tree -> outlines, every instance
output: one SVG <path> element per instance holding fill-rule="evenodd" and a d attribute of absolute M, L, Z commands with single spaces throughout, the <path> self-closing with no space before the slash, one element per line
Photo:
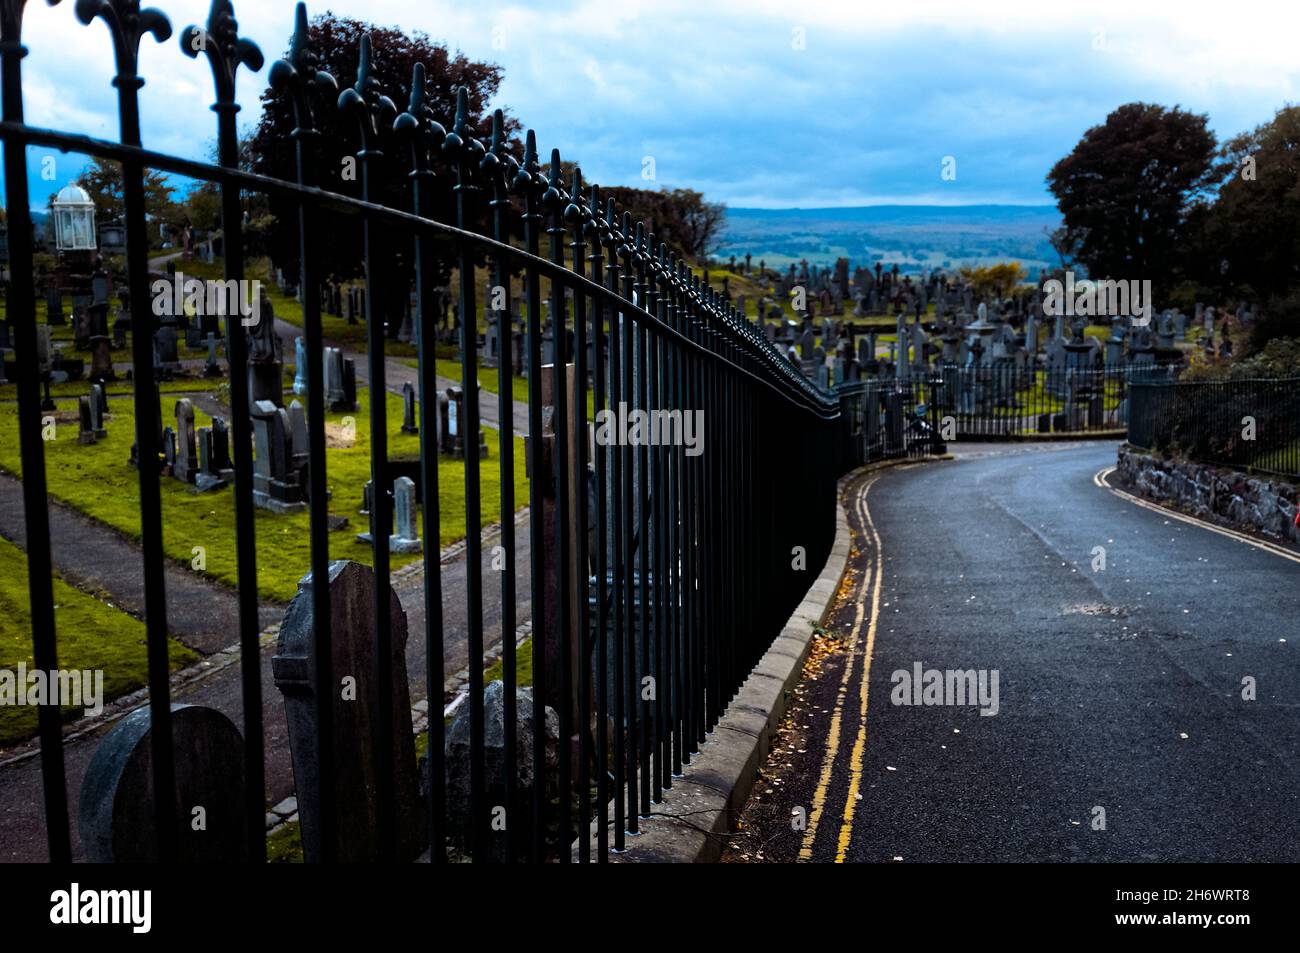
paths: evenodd
<path fill-rule="evenodd" d="M 1009 297 L 1018 284 L 1025 279 L 1026 271 L 1018 262 L 1005 262 L 989 266 L 968 267 L 960 269 L 960 275 L 972 285 L 975 295 L 980 298 L 991 296 L 1000 300 Z"/>
<path fill-rule="evenodd" d="M 708 203 L 701 192 L 688 189 L 662 189 L 655 191 L 623 187 L 602 188 L 602 197 L 614 199 L 620 210 L 628 210 L 634 222 L 644 221 L 657 238 L 688 259 L 699 261 L 706 258 L 716 249 L 725 218 L 725 206 L 720 203 Z"/>
<path fill-rule="evenodd" d="M 342 87 L 355 83 L 361 36 L 369 34 L 372 40 L 372 71 L 382 93 L 388 95 L 401 111 L 407 105 L 414 64 L 421 61 L 426 67 L 427 94 L 437 119 L 450 130 L 454 118 L 457 88 L 466 87 L 473 135 L 485 140 L 491 135 L 491 116 L 486 107 L 499 88 L 503 72 L 498 66 L 472 61 L 419 32 L 412 35 L 327 13 L 310 21 L 310 41 L 320 60 L 319 68 L 331 73 Z M 360 175 L 347 175 L 360 145 L 355 119 L 340 114 L 335 101 L 318 103 L 314 116 L 321 135 L 313 140 L 310 151 L 313 158 L 312 183 L 336 192 L 361 197 Z M 289 95 L 269 89 L 263 95 L 263 115 L 247 149 L 247 158 L 255 172 L 290 180 L 296 177 L 293 106 Z M 383 155 L 373 160 L 371 180 L 372 200 L 382 205 L 410 210 L 410 151 L 390 136 L 382 145 Z M 361 228 L 329 228 L 329 240 L 316 244 L 320 273 L 349 278 L 360 275 L 363 258 Z M 291 274 L 298 255 L 297 217 L 293 205 L 274 199 L 269 202 L 270 228 L 261 235 L 271 256 Z M 412 274 L 408 236 L 376 230 L 377 253 L 399 268 L 399 280 L 388 283 L 396 295 L 401 289 L 400 277 Z M 453 221 L 453 176 L 440 174 L 434 181 L 433 218 Z M 506 118 L 506 131 L 516 157 L 522 156 L 516 119 Z M 254 212 L 252 216 L 265 226 L 268 216 Z M 384 242 L 396 242 L 385 250 Z"/>
<path fill-rule="evenodd" d="M 1096 278 L 1149 279 L 1161 291 L 1172 283 L 1180 263 L 1181 234 L 1192 198 L 1202 197 L 1215 178 L 1215 137 L 1207 127 L 1207 116 L 1145 103 L 1129 103 L 1113 111 L 1102 125 L 1088 129 L 1071 154 L 1057 162 L 1046 179 L 1065 221 L 1058 249 L 1066 249 Z"/>
<path fill-rule="evenodd" d="M 99 157 L 93 157 L 90 164 L 75 182 L 89 194 L 95 206 L 97 223 L 102 223 L 113 219 L 123 219 L 125 215 L 124 183 L 121 166 L 115 161 Z M 164 174 L 147 168 L 144 172 L 145 209 L 147 217 L 155 221 L 169 221 L 173 213 L 172 197 L 175 189 L 169 185 Z"/>
<path fill-rule="evenodd" d="M 1282 298 L 1300 285 L 1300 231 L 1295 227 L 1300 218 L 1300 105 L 1279 109 L 1273 120 L 1230 140 L 1223 148 L 1222 178 L 1216 199 L 1205 211 L 1204 232 L 1205 254 L 1214 264 L 1215 287 L 1224 297 L 1265 299 Z"/>

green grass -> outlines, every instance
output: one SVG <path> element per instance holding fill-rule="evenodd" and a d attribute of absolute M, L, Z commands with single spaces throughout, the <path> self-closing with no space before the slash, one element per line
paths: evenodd
<path fill-rule="evenodd" d="M 531 638 L 526 640 L 517 647 L 515 668 L 517 680 L 517 686 L 523 688 L 533 686 L 533 644 Z M 504 660 L 500 658 L 485 670 L 483 683 L 484 687 L 494 680 L 502 680 L 504 675 Z"/>
<path fill-rule="evenodd" d="M 533 686 L 533 643 L 531 637 L 520 644 L 516 650 L 516 683 L 518 688 L 527 688 Z M 484 671 L 483 683 L 485 687 L 494 680 L 503 680 L 504 670 L 504 660 L 499 658 Z M 428 748 L 429 735 L 427 731 L 420 731 L 415 738 L 415 746 L 417 759 L 424 756 Z M 453 716 L 445 719 L 445 724 L 449 725 L 455 720 Z"/>
<path fill-rule="evenodd" d="M 69 670 L 103 670 L 103 702 L 142 687 L 147 682 L 146 630 L 144 623 L 120 609 L 80 591 L 56 576 L 53 581 L 59 669 Z M 0 538 L 0 669 L 14 670 L 21 661 L 30 671 L 34 665 L 26 553 L 14 544 Z M 37 707 L 0 704 L 0 746 L 30 738 L 37 730 Z M 170 640 L 169 653 L 174 669 L 199 658 L 196 654 L 175 640 Z M 80 717 L 84 709 L 64 706 L 63 713 L 68 720 Z"/>
<path fill-rule="evenodd" d="M 126 463 L 135 428 L 131 402 L 115 401 L 107 439 L 82 447 L 76 441 L 75 403 L 66 399 L 56 402 L 67 422 L 58 422 L 55 439 L 45 443 L 49 495 L 132 538 L 140 537 L 138 473 Z M 232 587 L 237 583 L 233 496 L 230 488 L 200 495 L 181 482 L 168 478 L 161 480 L 165 553 L 188 567 L 194 558 L 194 547 L 204 547 L 207 575 Z M 370 474 L 368 390 L 359 390 L 360 410 L 352 414 L 327 414 L 327 428 L 337 433 L 345 417 L 353 418 L 356 440 L 350 447 L 336 446 L 327 450 L 327 484 L 332 493 L 329 512 L 349 518 L 349 525 L 331 535 L 331 559 L 347 558 L 370 564 L 372 549 L 355 538 L 368 527 L 366 518 L 358 513 L 364 485 Z M 260 508 L 256 511 L 257 571 L 260 596 L 285 603 L 297 592 L 297 582 L 310 568 L 309 513 L 277 514 Z M 440 546 L 462 538 L 466 535 L 464 462 L 439 456 L 440 512 Z M 500 504 L 497 431 L 484 428 L 490 459 L 481 467 L 482 525 L 498 521 Z M 16 405 L 0 405 L 0 468 L 20 476 Z M 402 416 L 401 398 L 388 393 L 389 453 L 392 459 L 418 457 L 419 437 L 399 433 Z M 516 501 L 528 500 L 523 441 L 514 437 Z M 174 400 L 163 398 L 163 422 L 174 420 Z M 419 554 L 392 556 L 393 568 L 421 559 Z M 209 416 L 196 409 L 196 427 L 209 424 Z"/>
<path fill-rule="evenodd" d="M 480 368 L 479 381 L 483 390 L 494 395 L 500 394 L 498 369 L 491 368 Z M 462 369 L 459 362 L 451 359 L 438 358 L 437 363 L 437 372 L 439 376 L 457 381 L 462 379 Z M 527 406 L 529 401 L 528 382 L 526 378 L 511 376 L 512 400 Z M 595 421 L 595 393 L 589 389 L 587 393 L 587 419 Z M 418 360 L 409 360 L 404 363 L 417 370 L 419 366 Z"/>
<path fill-rule="evenodd" d="M 304 863 L 300 821 L 290 821 L 281 826 L 266 838 L 267 863 Z"/>
<path fill-rule="evenodd" d="M 224 378 L 179 378 L 169 381 L 157 381 L 158 391 L 162 394 L 170 394 L 205 393 L 217 390 L 223 382 Z M 90 382 L 82 380 L 51 384 L 50 393 L 52 397 L 77 397 L 89 394 Z M 107 384 L 105 390 L 106 396 L 132 396 L 134 392 L 133 382 L 120 378 Z M 17 385 L 11 382 L 0 386 L 0 401 L 17 401 Z M 44 387 L 39 391 L 44 397 Z M 290 385 L 293 378 L 290 374 Z"/>

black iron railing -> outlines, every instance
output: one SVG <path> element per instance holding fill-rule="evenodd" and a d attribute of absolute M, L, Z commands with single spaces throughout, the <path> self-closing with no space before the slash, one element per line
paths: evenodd
<path fill-rule="evenodd" d="M 1169 383 L 1137 383 L 1133 385 L 1127 439 L 1130 444 L 1144 449 L 1174 454 L 1195 462 L 1214 464 L 1280 477 L 1292 481 L 1300 480 L 1300 378 L 1276 379 L 1204 380 Z"/>
<path fill-rule="evenodd" d="M 368 41 L 354 82 L 343 90 L 318 66 L 304 6 L 299 6 L 290 53 L 270 69 L 270 83 L 295 105 L 297 181 L 268 178 L 238 168 L 235 73 L 263 66 L 257 47 L 238 37 L 230 3 L 215 0 L 207 25 L 180 34 L 183 50 L 206 53 L 215 78 L 219 162 L 214 165 L 145 150 L 140 137 L 138 55 L 146 34 L 161 42 L 172 33 L 166 17 L 131 0 L 78 0 L 76 18 L 108 25 L 117 61 L 121 141 L 109 142 L 28 125 L 23 112 L 21 0 L 0 0 L 5 175 L 12 275 L 7 312 L 14 331 L 35 663 L 52 672 L 58 665 L 43 449 L 26 148 L 39 145 L 121 162 L 125 187 L 127 281 L 134 306 L 132 357 L 148 648 L 154 824 L 159 860 L 186 856 L 185 826 L 176 809 L 160 476 L 153 450 L 159 447 L 144 190 L 145 168 L 211 182 L 221 187 L 225 276 L 244 278 L 241 192 L 260 192 L 295 205 L 306 352 L 307 497 L 310 513 L 310 601 L 314 635 L 309 672 L 318 698 L 330 698 L 341 674 L 334 666 L 322 328 L 320 254 L 324 217 L 364 231 L 369 388 L 385 392 L 387 339 L 375 294 L 389 272 L 370 241 L 375 230 L 406 237 L 414 253 L 419 352 L 420 497 L 423 507 L 426 684 L 429 697 L 427 843 L 433 861 L 446 859 L 450 810 L 443 781 L 443 593 L 440 573 L 435 265 L 451 261 L 458 282 L 466 527 L 465 583 L 471 756 L 466 851 L 477 861 L 493 856 L 491 838 L 502 836 L 507 859 L 584 859 L 618 849 L 694 755 L 804 592 L 832 545 L 835 479 L 841 471 L 839 401 L 803 378 L 742 316 L 649 232 L 584 185 L 578 170 L 564 183 L 558 151 L 544 169 L 530 131 L 522 163 L 506 147 L 499 112 L 486 145 L 470 135 L 464 90 L 455 116 L 433 116 L 419 67 L 396 107 L 370 75 Z M 474 267 L 485 261 L 498 284 L 523 276 L 527 347 L 531 550 L 529 579 L 534 643 L 533 725 L 555 712 L 561 744 L 552 784 L 531 781 L 532 824 L 492 827 L 484 737 L 484 588 L 480 524 L 501 519 L 506 566 L 501 573 L 506 804 L 517 808 L 516 615 L 513 474 L 510 370 L 499 368 L 501 512 L 484 512 L 474 437 L 480 426 Z M 238 565 L 247 859 L 264 859 L 264 765 L 252 435 L 247 381 L 251 332 L 237 313 L 226 318 Z M 393 518 L 385 400 L 370 399 L 373 672 L 363 673 L 373 704 L 377 860 L 400 856 L 395 699 L 389 541 Z M 339 815 L 335 705 L 317 703 L 315 717 L 313 859 L 337 859 L 341 829 L 357 820 Z M 354 199 L 322 188 L 311 177 L 316 111 L 337 108 L 355 117 L 363 195 Z M 591 394 L 595 409 L 700 416 L 702 444 L 590 440 L 584 413 Z M 40 741 L 50 860 L 73 857 L 59 710 L 41 706 Z M 402 148 L 412 155 L 409 211 L 372 203 L 366 176 L 378 148 Z M 429 217 L 433 174 L 455 177 L 456 225 Z M 531 738 L 533 771 L 548 774 L 545 731 Z M 556 356 L 543 364 L 546 298 Z M 473 230 L 483 208 L 489 209 L 492 237 Z M 508 296 L 499 327 L 512 323 Z"/>

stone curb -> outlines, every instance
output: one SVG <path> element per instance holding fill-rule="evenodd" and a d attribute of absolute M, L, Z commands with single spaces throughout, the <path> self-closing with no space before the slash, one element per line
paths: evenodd
<path fill-rule="evenodd" d="M 897 465 L 952 458 L 948 456 L 918 460 L 904 458 L 862 466 L 840 479 L 837 486 L 836 535 L 825 565 L 776 639 L 750 675 L 684 773 L 663 796 L 650 815 L 641 819 L 639 834 L 628 837 L 626 851 L 608 856 L 614 863 L 713 863 L 719 859 L 733 819 L 747 802 L 756 777 L 803 671 L 816 626 L 821 624 L 838 590 L 848 562 L 852 539 L 844 499 L 848 485 L 865 474 Z"/>

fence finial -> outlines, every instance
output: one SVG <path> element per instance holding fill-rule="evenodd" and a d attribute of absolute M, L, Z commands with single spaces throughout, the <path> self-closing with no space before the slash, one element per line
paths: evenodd
<path fill-rule="evenodd" d="M 305 3 L 298 3 L 295 16 L 295 31 L 292 38 L 288 57 L 277 61 L 272 65 L 268 78 L 271 87 L 277 91 L 290 93 L 294 106 L 296 126 L 294 137 L 315 131 L 310 98 L 310 92 L 330 93 L 337 92 L 338 83 L 330 73 L 319 69 L 319 57 L 311 47 L 309 26 Z"/>
<path fill-rule="evenodd" d="M 118 73 L 117 83 L 134 83 L 138 89 L 143 84 L 137 73 L 140 44 L 145 34 L 151 34 L 159 44 L 169 39 L 173 33 L 170 22 L 162 11 L 152 8 L 141 10 L 139 0 L 77 0 L 74 13 L 83 25 L 89 25 L 96 18 L 103 19 L 109 30 L 113 40 Z"/>
<path fill-rule="evenodd" d="M 191 58 L 197 58 L 200 53 L 206 53 L 213 71 L 217 100 L 214 109 L 228 108 L 238 112 L 239 107 L 235 100 L 236 73 L 241 64 L 256 73 L 262 69 L 264 59 L 260 48 L 250 40 L 238 37 L 238 25 L 231 0 L 213 0 L 205 28 L 192 25 L 185 28 L 180 35 L 180 45 L 183 52 Z"/>
<path fill-rule="evenodd" d="M 370 34 L 363 34 L 360 40 L 357 78 L 354 85 L 343 90 L 338 97 L 337 104 L 341 113 L 352 115 L 357 121 L 360 132 L 361 148 L 358 154 L 363 158 L 377 157 L 383 154 L 377 148 L 381 132 L 391 128 L 398 111 L 392 100 L 380 91 L 380 85 L 372 70 L 372 47 Z"/>

